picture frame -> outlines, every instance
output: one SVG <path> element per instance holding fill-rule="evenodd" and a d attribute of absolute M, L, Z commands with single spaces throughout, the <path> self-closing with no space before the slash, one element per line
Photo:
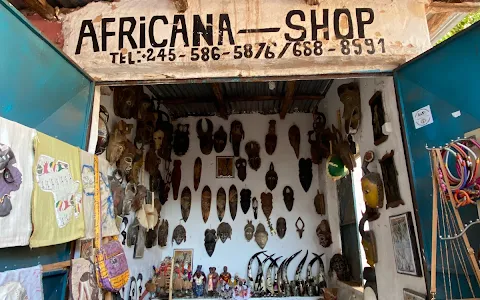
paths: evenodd
<path fill-rule="evenodd" d="M 390 228 L 392 239 L 393 249 L 397 273 L 402 274 L 419 277 L 422 276 L 422 272 L 416 239 L 411 212 L 408 212 L 390 217 Z"/>
<path fill-rule="evenodd" d="M 234 164 L 234 160 L 235 160 L 233 156 L 217 156 L 216 159 L 216 178 L 234 178 L 234 169 L 235 171 Z"/>
<path fill-rule="evenodd" d="M 383 134 L 382 127 L 386 123 L 385 116 L 385 110 L 384 112 L 382 93 L 381 91 L 376 91 L 372 97 L 369 101 L 371 111 L 372 119 L 372 124 L 374 139 L 374 145 L 378 146 L 384 142 L 388 139 L 388 135 Z"/>
<path fill-rule="evenodd" d="M 403 299 L 406 300 L 426 300 L 427 298 L 427 296 L 423 294 L 413 291 L 409 289 L 404 289 L 403 292 Z"/>
<path fill-rule="evenodd" d="M 173 299 L 172 298 L 174 291 L 175 280 L 182 280 L 181 278 L 177 278 L 178 276 L 177 272 L 174 271 L 178 268 L 182 268 L 183 264 L 183 269 L 190 270 L 192 277 L 194 272 L 193 267 L 193 259 L 194 251 L 191 247 L 190 249 L 174 249 L 173 257 L 172 261 L 170 277 L 169 292 L 169 299 Z"/>

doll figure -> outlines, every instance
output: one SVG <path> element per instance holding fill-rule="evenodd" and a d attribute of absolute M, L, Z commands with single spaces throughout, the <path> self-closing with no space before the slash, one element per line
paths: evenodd
<path fill-rule="evenodd" d="M 202 265 L 198 265 L 195 273 L 192 279 L 192 281 L 193 293 L 196 298 L 199 297 L 203 297 L 204 295 L 206 278 L 205 274 L 202 271 Z"/>
<path fill-rule="evenodd" d="M 227 266 L 224 266 L 223 269 L 223 271 L 220 275 L 220 277 L 225 283 L 230 284 L 231 279 L 231 275 L 228 271 L 228 270 Z"/>

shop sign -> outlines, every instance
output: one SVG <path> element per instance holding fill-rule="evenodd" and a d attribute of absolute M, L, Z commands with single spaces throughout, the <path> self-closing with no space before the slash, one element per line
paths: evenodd
<path fill-rule="evenodd" d="M 189 9 L 184 13 L 178 13 L 170 0 L 123 0 L 119 2 L 97 2 L 65 15 L 63 19 L 64 51 L 97 80 L 108 81 L 141 80 L 159 81 L 177 79 L 192 79 L 236 77 L 278 77 L 308 75 L 353 73 L 390 70 L 414 56 L 426 50 L 430 46 L 423 2 L 411 0 L 342 1 L 332 0 L 320 1 L 319 6 L 309 6 L 302 0 L 189 0 Z"/>

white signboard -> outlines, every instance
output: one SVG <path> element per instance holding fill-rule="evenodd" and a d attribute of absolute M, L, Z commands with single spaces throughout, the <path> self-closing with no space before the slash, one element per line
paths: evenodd
<path fill-rule="evenodd" d="M 317 6 L 309 6 L 302 0 L 189 0 L 189 9 L 184 13 L 178 13 L 171 0 L 122 0 L 118 2 L 96 2 L 63 16 L 64 51 L 98 81 L 150 80 L 155 81 L 178 79 L 187 79 L 253 77 L 283 77 L 295 75 L 313 75 L 388 71 L 429 48 L 430 42 L 423 3 L 415 0 L 360 0 L 354 1 L 324 0 Z"/>

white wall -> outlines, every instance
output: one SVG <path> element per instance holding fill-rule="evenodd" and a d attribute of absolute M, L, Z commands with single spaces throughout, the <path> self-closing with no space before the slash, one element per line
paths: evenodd
<path fill-rule="evenodd" d="M 398 300 L 403 299 L 403 289 L 408 288 L 421 293 L 426 293 L 425 277 L 417 277 L 399 274 L 396 271 L 392 241 L 390 231 L 389 217 L 409 211 L 413 213 L 413 206 L 403 145 L 393 79 L 389 77 L 356 79 L 360 86 L 362 117 L 360 128 L 354 138 L 359 145 L 362 159 L 366 151 L 373 150 L 377 159 L 369 165 L 369 170 L 381 173 L 378 159 L 391 150 L 395 150 L 394 160 L 398 173 L 398 178 L 400 193 L 405 204 L 394 208 L 385 209 L 385 205 L 380 211 L 380 218 L 370 224 L 370 228 L 374 231 L 376 238 L 378 258 L 378 262 L 375 266 L 378 286 L 378 299 L 385 299 Z M 341 252 L 341 245 L 339 227 L 338 199 L 336 189 L 336 183 L 324 175 L 325 165 L 319 168 L 320 183 L 325 182 L 325 199 L 327 199 L 327 212 L 333 236 L 334 244 L 328 249 L 328 260 L 333 254 Z M 391 123 L 393 129 L 387 141 L 378 146 L 374 146 L 372 127 L 372 118 L 369 104 L 369 100 L 376 91 L 383 91 L 383 101 L 386 117 L 386 121 Z M 326 114 L 328 124 L 337 124 L 337 110 L 340 109 L 343 113 L 343 105 L 340 101 L 337 91 L 338 86 L 354 80 L 335 80 L 325 98 L 318 109 Z"/>

